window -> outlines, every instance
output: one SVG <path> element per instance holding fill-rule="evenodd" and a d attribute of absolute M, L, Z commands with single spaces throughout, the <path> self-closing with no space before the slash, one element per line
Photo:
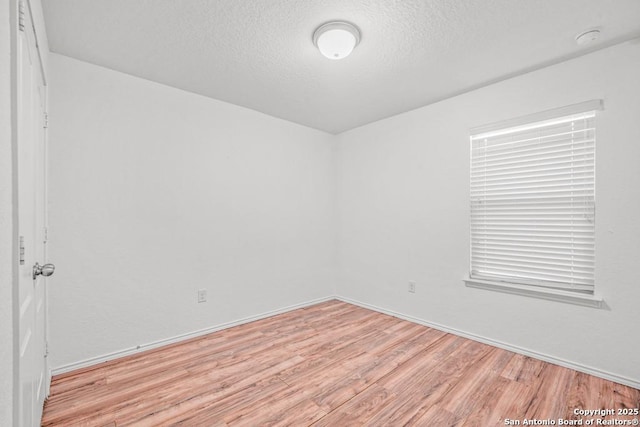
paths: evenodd
<path fill-rule="evenodd" d="M 469 284 L 481 282 L 534 293 L 563 295 L 570 294 L 590 296 L 594 294 L 595 242 L 595 162 L 596 110 L 601 109 L 601 100 L 584 103 L 473 130 L 471 134 L 471 163 L 470 184 L 471 206 L 471 259 Z"/>

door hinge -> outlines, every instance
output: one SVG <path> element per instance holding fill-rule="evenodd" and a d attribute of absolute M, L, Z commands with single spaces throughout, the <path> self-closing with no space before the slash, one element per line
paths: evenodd
<path fill-rule="evenodd" d="M 48 113 L 45 112 L 44 114 L 43 123 L 43 128 L 48 128 L 49 124 Z"/>
<path fill-rule="evenodd" d="M 49 353 L 49 345 L 48 341 L 45 341 L 45 347 L 44 356 L 45 358 L 48 357 Z"/>
<path fill-rule="evenodd" d="M 19 263 L 20 265 L 24 265 L 25 263 L 25 251 L 24 240 L 24 236 L 20 236 L 19 239 Z"/>
<path fill-rule="evenodd" d="M 43 243 L 47 243 L 48 241 L 48 229 L 46 226 L 43 231 Z"/>
<path fill-rule="evenodd" d="M 24 32 L 25 9 L 24 1 L 20 1 L 19 4 L 19 17 L 18 22 L 20 31 Z"/>

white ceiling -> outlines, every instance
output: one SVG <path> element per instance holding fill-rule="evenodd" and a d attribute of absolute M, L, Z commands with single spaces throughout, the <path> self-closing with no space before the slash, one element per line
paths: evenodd
<path fill-rule="evenodd" d="M 587 52 L 640 36 L 640 0 L 184 0 L 43 0 L 45 19 L 51 51 L 112 69 L 245 107 L 331 133 L 337 133 L 422 106 L 496 81 L 580 55 Z M 362 30 L 362 40 L 350 57 L 340 61 L 327 60 L 312 44 L 312 32 L 321 24 L 335 19 L 351 21 Z M 601 39 L 592 44 L 579 47 L 574 40 L 575 34 L 594 27 L 602 29 Z"/>

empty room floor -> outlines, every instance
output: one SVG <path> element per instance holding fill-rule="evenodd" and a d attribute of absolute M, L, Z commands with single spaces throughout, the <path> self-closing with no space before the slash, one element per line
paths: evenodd
<path fill-rule="evenodd" d="M 606 415 L 576 415 L 573 410 L 623 409 L 640 407 L 640 390 L 625 386 L 339 301 L 332 300 L 322 303 L 213 333 L 197 338 L 54 377 L 42 422 L 43 426 L 158 426 L 162 425 L 217 426 L 313 425 L 318 426 L 484 426 L 521 425 L 526 420 L 575 420 L 574 426 L 589 420 L 634 420 L 638 416 Z"/>

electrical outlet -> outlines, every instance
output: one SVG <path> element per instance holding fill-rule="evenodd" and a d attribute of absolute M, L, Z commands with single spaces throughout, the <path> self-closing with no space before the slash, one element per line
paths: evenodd
<path fill-rule="evenodd" d="M 197 292 L 198 303 L 202 303 L 207 301 L 207 293 L 206 289 L 199 289 Z"/>
<path fill-rule="evenodd" d="M 411 293 L 415 293 L 416 291 L 416 282 L 414 281 L 409 281 L 408 286 L 408 291 Z"/>

